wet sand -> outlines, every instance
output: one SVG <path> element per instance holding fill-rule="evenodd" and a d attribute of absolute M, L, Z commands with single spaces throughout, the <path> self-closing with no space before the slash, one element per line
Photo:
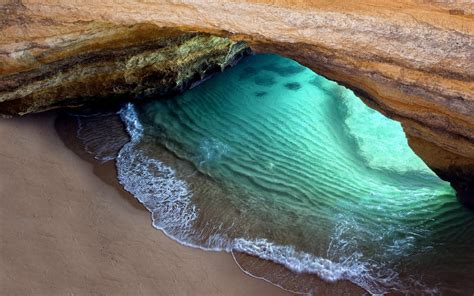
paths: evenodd
<path fill-rule="evenodd" d="M 19 118 L 0 120 L 0 196 L 0 295 L 263 295 L 282 295 L 286 292 L 266 282 L 250 277 L 241 271 L 230 254 L 209 252 L 182 246 L 151 226 L 150 215 L 134 198 L 116 186 L 113 164 L 94 166 L 66 147 L 54 129 L 55 112 Z"/>

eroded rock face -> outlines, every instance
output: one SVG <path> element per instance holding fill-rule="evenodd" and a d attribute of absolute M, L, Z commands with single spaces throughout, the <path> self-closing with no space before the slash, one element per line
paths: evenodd
<path fill-rule="evenodd" d="M 89 54 L 96 48 L 109 48 L 104 58 L 98 54 L 91 54 L 98 62 L 96 71 L 104 68 L 100 85 L 95 79 L 84 80 L 78 89 L 87 92 L 89 88 L 98 90 L 93 96 L 115 93 L 143 94 L 146 87 L 134 87 L 134 75 L 124 75 L 127 63 L 113 53 L 115 41 L 112 37 L 107 45 L 87 36 L 101 36 L 93 30 L 102 26 L 110 28 L 110 23 L 128 25 L 145 22 L 192 31 L 206 32 L 248 42 L 253 50 L 276 53 L 290 57 L 321 74 L 355 90 L 367 104 L 402 123 L 412 148 L 443 178 L 451 181 L 465 203 L 474 205 L 474 27 L 473 4 L 463 2 L 364 0 L 333 1 L 325 0 L 301 1 L 278 0 L 216 1 L 165 1 L 160 3 L 144 1 L 115 1 L 23 0 L 21 4 L 12 2 L 11 7 L 17 7 L 15 13 L 8 13 L 1 22 L 0 53 L 2 87 L 27 83 L 24 89 L 31 89 L 32 82 L 27 79 L 21 81 L 10 78 L 27 71 L 35 72 L 59 52 L 73 59 Z M 150 38 L 147 30 L 161 30 L 145 25 L 136 25 L 127 38 L 131 44 L 159 44 Z M 46 95 L 19 100 L 27 105 L 47 99 L 57 100 L 54 88 Z M 121 79 L 111 80 L 105 69 L 116 66 L 117 59 Z M 202 35 L 194 33 L 183 33 L 182 37 L 164 38 L 188 40 Z M 159 68 L 152 63 L 140 70 L 138 76 L 146 76 L 149 70 Z M 56 86 L 74 88 L 65 81 L 55 77 Z M 84 39 L 87 46 L 73 46 Z M 54 74 L 63 77 L 60 66 Z M 44 47 L 54 54 L 43 54 Z M 80 69 L 93 69 L 74 64 Z M 7 84 L 4 75 L 11 75 Z M 112 31 L 124 28 L 112 26 Z"/>
<path fill-rule="evenodd" d="M 185 32 L 169 28 L 160 28 L 152 24 L 117 25 L 106 23 L 92 22 L 80 23 L 66 28 L 50 19 L 24 19 L 22 25 L 41 27 L 54 35 L 28 38 L 26 35 L 21 42 L 4 45 L 12 48 L 0 54 L 1 69 L 0 76 L 0 113 L 4 115 L 26 114 L 64 106 L 78 106 L 90 101 L 124 99 L 137 99 L 154 96 L 167 95 L 183 91 L 212 73 L 223 70 L 248 50 L 247 45 L 243 42 L 238 42 L 204 33 Z M 54 34 L 54 29 L 64 30 L 61 34 Z"/>

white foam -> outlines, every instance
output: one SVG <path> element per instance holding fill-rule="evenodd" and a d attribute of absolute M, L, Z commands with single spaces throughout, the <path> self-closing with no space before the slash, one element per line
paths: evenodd
<path fill-rule="evenodd" d="M 135 144 L 143 135 L 143 127 L 139 121 L 133 104 L 129 103 L 125 105 L 125 107 L 121 109 L 120 114 L 121 118 L 124 123 L 129 134 L 131 138 L 131 144 Z"/>
<path fill-rule="evenodd" d="M 199 149 L 201 154 L 199 154 L 201 158 L 199 162 L 200 167 L 206 163 L 218 161 L 225 154 L 230 150 L 229 146 L 215 138 L 206 138 L 201 141 Z"/>
<path fill-rule="evenodd" d="M 178 179 L 173 169 L 156 159 L 151 158 L 145 155 L 137 146 L 143 135 L 144 130 L 137 117 L 136 113 L 132 104 L 128 104 L 121 112 L 121 116 L 131 137 L 131 141 L 124 146 L 118 154 L 116 163 L 119 181 L 124 187 L 124 189 L 133 194 L 152 214 L 154 226 L 165 231 L 179 239 L 185 239 L 189 233 L 191 226 L 197 215 L 196 209 L 190 205 L 190 199 L 192 195 L 185 181 Z"/>
<path fill-rule="evenodd" d="M 296 250 L 293 246 L 284 246 L 275 244 L 265 239 L 261 239 L 249 240 L 241 238 L 234 240 L 234 250 L 256 256 L 260 258 L 278 263 L 295 272 L 316 274 L 320 278 L 329 282 L 334 282 L 340 280 L 348 280 L 363 288 L 373 295 L 378 295 L 383 294 L 386 290 L 381 283 L 377 283 L 380 279 L 376 278 L 372 275 L 373 267 L 369 262 L 365 262 L 361 260 L 361 254 L 356 252 L 349 256 L 344 258 L 339 262 L 334 262 L 328 259 L 318 257 L 308 253 Z"/>

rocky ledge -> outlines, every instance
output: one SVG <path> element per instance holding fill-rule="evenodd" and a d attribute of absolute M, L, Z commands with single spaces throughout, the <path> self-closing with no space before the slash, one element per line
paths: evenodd
<path fill-rule="evenodd" d="M 139 97 L 152 93 L 162 94 L 183 89 L 209 69 L 223 68 L 245 49 L 244 40 L 254 51 L 273 52 L 290 57 L 319 73 L 354 90 L 367 104 L 402 123 L 411 147 L 440 177 L 451 182 L 462 202 L 474 207 L 474 5 L 467 2 L 363 0 L 334 1 L 324 0 L 302 1 L 277 0 L 215 1 L 168 1 L 161 3 L 134 0 L 126 1 L 15 0 L 5 4 L 0 12 L 0 110 L 4 113 L 25 113 L 59 106 L 80 104 L 85 100 L 94 100 L 123 95 Z"/>
<path fill-rule="evenodd" d="M 155 96 L 169 95 L 183 91 L 216 71 L 221 71 L 249 50 L 245 42 L 238 42 L 204 33 L 186 32 L 171 28 L 162 28 L 149 24 L 121 25 L 99 22 L 80 22 L 72 24 L 55 23 L 51 18 L 30 17 L 21 19 L 20 26 L 16 27 L 27 32 L 15 32 L 23 35 L 19 41 L 9 43 L 10 39 L 3 40 L 0 53 L 0 115 L 19 115 L 67 106 L 79 106 L 89 102 L 107 103 L 113 100 L 128 99 L 137 99 Z M 3 32 L 15 27 L 7 25 L 3 27 Z M 19 19 L 12 18 L 13 23 Z"/>

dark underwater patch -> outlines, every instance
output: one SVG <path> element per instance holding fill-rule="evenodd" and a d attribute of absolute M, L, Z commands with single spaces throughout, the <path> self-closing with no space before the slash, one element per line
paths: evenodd
<path fill-rule="evenodd" d="M 321 85 L 323 81 L 324 80 L 320 77 L 315 77 L 308 81 L 311 85 L 312 85 L 316 87 L 321 87 Z"/>
<path fill-rule="evenodd" d="M 271 76 L 259 76 L 255 78 L 254 83 L 261 86 L 266 86 L 268 87 L 273 85 L 276 84 L 275 79 Z"/>
<path fill-rule="evenodd" d="M 267 95 L 267 92 L 265 91 L 258 91 L 253 94 L 257 97 L 261 97 Z"/>
<path fill-rule="evenodd" d="M 297 82 L 289 82 L 284 85 L 287 89 L 296 91 L 297 90 L 301 88 L 301 84 Z"/>

